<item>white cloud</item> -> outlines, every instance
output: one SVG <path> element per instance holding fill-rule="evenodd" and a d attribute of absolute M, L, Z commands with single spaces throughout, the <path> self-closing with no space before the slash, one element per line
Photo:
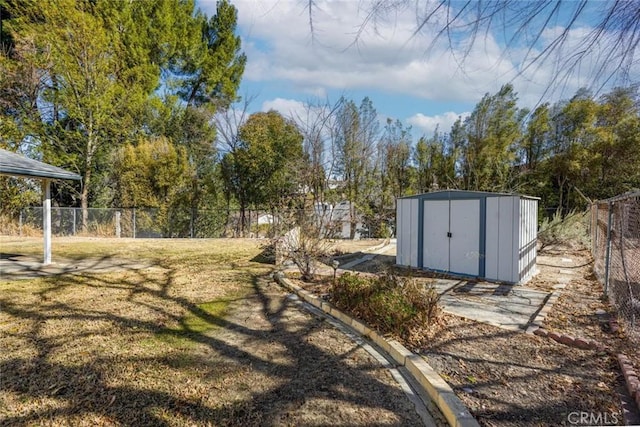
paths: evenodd
<path fill-rule="evenodd" d="M 469 52 L 464 49 L 469 40 L 458 37 L 452 50 L 446 37 L 431 45 L 435 33 L 447 19 L 447 9 L 442 7 L 432 19 L 434 23 L 416 35 L 416 7 L 398 7 L 392 18 L 362 25 L 366 18 L 366 2 L 351 0 L 317 0 L 313 2 L 313 33 L 309 24 L 309 2 L 297 0 L 262 1 L 258 0 L 232 0 L 238 11 L 238 24 L 243 36 L 243 49 L 247 54 L 248 60 L 244 80 L 262 84 L 284 81 L 297 91 L 322 98 L 330 89 L 345 90 L 379 90 L 391 94 L 403 95 L 435 101 L 477 102 L 485 92 L 495 93 L 502 84 L 513 82 L 523 105 L 532 106 L 538 102 L 552 80 L 559 75 L 558 65 L 575 57 L 573 49 L 590 29 L 585 27 L 572 29 L 565 48 L 560 57 L 523 69 L 522 59 L 536 57 L 539 51 L 515 46 L 506 53 L 492 35 L 480 35 Z M 576 68 L 576 73 L 563 77 L 563 97 L 571 96 L 580 87 L 590 85 L 589 72 L 593 67 L 586 58 L 581 67 Z M 562 32 L 562 28 L 550 28 L 542 34 L 541 42 L 548 41 Z M 207 14 L 215 12 L 215 1 L 201 0 L 199 4 Z"/>
<path fill-rule="evenodd" d="M 319 87 L 311 87 L 303 88 L 303 92 L 308 94 L 317 99 L 323 99 L 327 98 L 328 94 L 326 89 L 327 88 L 318 86 Z"/>
<path fill-rule="evenodd" d="M 361 5 L 355 1 L 315 1 L 313 34 L 310 30 L 307 3 L 295 1 L 263 2 L 235 0 L 239 15 L 239 25 L 248 38 L 242 43 L 249 59 L 244 78 L 256 82 L 287 80 L 301 92 L 314 93 L 327 88 L 342 90 L 359 89 L 371 89 L 435 100 L 477 100 L 484 92 L 497 88 L 504 80 L 514 76 L 514 68 L 509 61 L 500 61 L 500 49 L 491 37 L 469 53 L 466 59 L 466 74 L 460 71 L 456 58 L 446 45 L 436 46 L 427 52 L 433 33 L 426 32 L 418 37 L 412 37 L 415 26 L 415 9 L 401 9 L 393 20 L 377 22 L 358 32 L 365 17 Z"/>
<path fill-rule="evenodd" d="M 304 103 L 300 101 L 291 99 L 276 98 L 272 100 L 264 101 L 262 105 L 261 111 L 266 112 L 272 110 L 278 111 L 280 113 L 285 117 L 289 118 L 304 117 L 305 112 L 306 108 Z"/>
<path fill-rule="evenodd" d="M 407 122 L 416 128 L 422 133 L 428 137 L 432 135 L 436 128 L 438 128 L 439 132 L 446 133 L 450 132 L 452 126 L 459 116 L 464 120 L 470 113 L 469 112 L 457 113 L 451 111 L 438 115 L 432 116 L 428 116 L 421 113 L 416 114 L 408 118 Z"/>

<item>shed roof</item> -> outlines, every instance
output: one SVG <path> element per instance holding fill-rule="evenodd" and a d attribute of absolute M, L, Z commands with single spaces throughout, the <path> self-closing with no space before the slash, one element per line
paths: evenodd
<path fill-rule="evenodd" d="M 77 174 L 49 164 L 25 157 L 25 156 L 2 149 L 0 149 L 0 175 L 5 175 L 29 177 L 48 179 L 81 180 L 81 176 Z"/>
<path fill-rule="evenodd" d="M 539 198 L 515 193 L 505 193 L 493 192 L 475 191 L 451 189 L 453 190 L 443 190 L 402 197 L 398 199 L 410 199 L 433 200 L 444 200 L 467 199 L 475 199 L 491 197 L 495 197 L 514 196 L 528 199 L 539 200 Z"/>

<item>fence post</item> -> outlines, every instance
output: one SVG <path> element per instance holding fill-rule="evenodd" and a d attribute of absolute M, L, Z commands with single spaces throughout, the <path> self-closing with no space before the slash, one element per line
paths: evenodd
<path fill-rule="evenodd" d="M 22 209 L 20 210 L 19 219 L 19 235 L 22 236 L 22 232 L 23 218 L 23 213 L 24 209 Z"/>
<path fill-rule="evenodd" d="M 116 238 L 120 238 L 121 236 L 121 213 L 120 211 L 116 211 L 115 214 L 115 228 Z"/>
<path fill-rule="evenodd" d="M 194 236 L 194 210 L 192 207 L 190 214 L 190 238 L 193 238 Z"/>
<path fill-rule="evenodd" d="M 612 225 L 613 209 L 613 202 L 608 202 L 608 213 L 607 236 L 607 242 L 605 260 L 605 268 L 604 289 L 605 295 L 608 295 L 609 278 L 610 266 L 610 260 L 611 244 L 612 236 L 611 229 Z"/>
<path fill-rule="evenodd" d="M 72 232 L 72 235 L 75 236 L 76 234 L 76 220 L 77 210 L 76 208 L 72 208 L 73 214 Z"/>
<path fill-rule="evenodd" d="M 132 220 L 133 224 L 132 226 L 133 230 L 133 237 L 135 240 L 136 236 L 136 208 L 133 208 Z"/>

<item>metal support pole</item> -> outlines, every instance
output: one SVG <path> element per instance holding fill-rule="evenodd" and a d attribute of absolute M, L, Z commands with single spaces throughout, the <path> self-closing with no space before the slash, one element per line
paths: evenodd
<path fill-rule="evenodd" d="M 136 238 L 136 210 L 137 209 L 133 208 L 133 212 L 132 216 L 133 224 L 132 226 L 133 230 L 133 238 Z"/>
<path fill-rule="evenodd" d="M 604 291 L 605 295 L 608 295 L 609 278 L 610 268 L 610 262 L 611 242 L 612 238 L 611 233 L 613 210 L 613 205 L 610 201 L 607 205 L 608 207 L 608 216 L 607 235 L 607 239 L 605 261 L 605 270 L 604 287 Z"/>
<path fill-rule="evenodd" d="M 19 235 L 22 236 L 23 217 L 23 215 L 24 209 L 22 209 L 20 210 L 19 221 Z"/>
<path fill-rule="evenodd" d="M 44 197 L 43 204 L 43 224 L 44 246 L 44 264 L 47 265 L 51 263 L 51 201 L 50 180 L 44 180 L 42 186 L 43 184 L 43 193 Z"/>

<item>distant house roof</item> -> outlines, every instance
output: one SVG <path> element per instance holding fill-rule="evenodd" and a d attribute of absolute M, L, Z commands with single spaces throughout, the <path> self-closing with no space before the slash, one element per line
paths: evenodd
<path fill-rule="evenodd" d="M 258 217 L 257 221 L 258 225 L 269 224 L 273 224 L 274 222 L 274 218 L 272 214 L 262 214 Z"/>
<path fill-rule="evenodd" d="M 351 201 L 341 201 L 333 207 L 331 214 L 331 221 L 338 221 L 343 222 L 350 221 L 351 205 Z"/>
<path fill-rule="evenodd" d="M 81 176 L 77 174 L 49 164 L 25 157 L 25 156 L 2 149 L 0 149 L 0 175 L 4 175 L 30 177 L 48 179 L 80 180 Z"/>

